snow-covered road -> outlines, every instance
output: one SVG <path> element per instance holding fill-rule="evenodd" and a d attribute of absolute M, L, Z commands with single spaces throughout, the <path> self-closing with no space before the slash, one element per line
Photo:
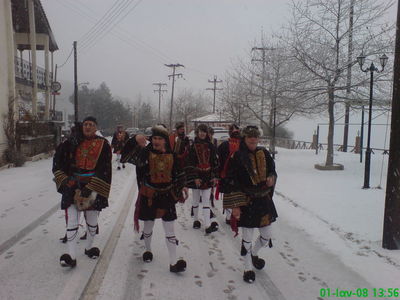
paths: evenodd
<path fill-rule="evenodd" d="M 58 258 L 67 248 L 59 240 L 66 230 L 63 211 L 48 211 L 58 204 L 60 197 L 51 181 L 51 160 L 29 163 L 26 167 L 0 171 L 2 197 L 0 201 L 0 299 L 208 299 L 330 299 L 320 297 L 320 289 L 348 290 L 380 288 L 384 286 L 375 286 L 353 266 L 347 263 L 348 253 L 344 250 L 345 246 L 333 245 L 343 243 L 340 228 L 332 227 L 331 221 L 322 222 L 327 217 L 301 206 L 308 204 L 294 194 L 295 188 L 291 189 L 285 185 L 278 186 L 278 192 L 275 199 L 279 215 L 278 221 L 273 224 L 274 247 L 262 249 L 259 255 L 266 259 L 267 264 L 264 270 L 256 272 L 256 282 L 250 285 L 242 281 L 242 259 L 239 254 L 240 236 L 234 238 L 221 213 L 221 202 L 217 201 L 215 210 L 220 227 L 219 231 L 206 236 L 203 230 L 193 230 L 190 214 L 190 201 L 178 205 L 178 221 L 176 225 L 176 233 L 179 240 L 178 254 L 189 263 L 186 272 L 179 274 L 170 273 L 168 267 L 168 255 L 161 223 L 157 220 L 153 235 L 153 247 L 154 259 L 152 263 L 144 263 L 141 258 L 144 248 L 138 234 L 133 231 L 133 201 L 137 196 L 134 166 L 129 166 L 123 171 L 113 170 L 113 177 L 110 207 L 100 214 L 100 234 L 95 241 L 103 253 L 99 260 L 90 260 L 83 253 L 83 244 L 79 245 L 78 266 L 74 269 L 60 268 Z M 360 264 L 368 259 L 383 278 L 379 284 L 391 275 L 395 275 L 397 261 L 392 259 L 394 266 L 380 258 L 376 260 L 357 254 Z M 282 171 L 294 164 L 289 158 L 293 155 L 285 150 L 278 157 L 277 163 Z M 280 175 L 280 183 L 290 180 L 290 176 Z M 312 170 L 301 173 L 295 175 L 307 174 L 312 181 Z M 356 250 L 347 246 L 350 252 Z M 285 166 L 285 159 L 289 161 Z"/>

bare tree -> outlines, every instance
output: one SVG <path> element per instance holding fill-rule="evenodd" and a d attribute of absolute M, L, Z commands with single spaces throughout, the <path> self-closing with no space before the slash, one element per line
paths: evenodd
<path fill-rule="evenodd" d="M 207 113 L 206 104 L 208 101 L 206 100 L 204 95 L 200 92 L 196 94 L 190 89 L 185 89 L 176 96 L 175 102 L 176 112 L 175 117 L 175 121 L 183 121 L 185 124 L 185 128 L 189 128 L 189 122 L 193 119 L 201 116 Z"/>
<path fill-rule="evenodd" d="M 327 106 L 329 118 L 328 143 L 326 165 L 333 165 L 333 145 L 335 117 L 335 104 L 346 99 L 346 77 L 349 63 L 353 66 L 357 63 L 355 59 L 349 62 L 347 52 L 348 46 L 348 37 L 350 30 L 348 17 L 351 6 L 349 0 L 306 0 L 292 3 L 292 17 L 287 30 L 281 40 L 296 61 L 304 82 L 302 90 L 306 92 L 318 102 Z M 382 18 L 392 5 L 394 1 L 386 1 L 382 4 L 372 0 L 357 0 L 354 7 L 354 17 L 352 31 L 354 52 L 368 55 L 386 52 L 390 49 L 390 40 L 385 37 L 392 31 L 392 27 L 382 23 Z M 356 93 L 360 86 L 364 86 L 367 80 L 360 72 L 354 72 L 356 79 L 352 81 L 352 90 Z"/>
<path fill-rule="evenodd" d="M 266 54 L 266 70 L 262 72 L 260 64 L 253 64 L 249 58 L 247 61 L 238 60 L 235 64 L 231 71 L 226 73 L 225 80 L 225 84 L 222 103 L 224 110 L 232 119 L 241 121 L 247 123 L 252 119 L 262 123 L 264 132 L 270 135 L 272 128 L 280 128 L 295 115 L 319 113 L 326 108 L 313 97 L 321 91 L 315 91 L 314 96 L 310 96 L 310 89 L 304 87 L 308 84 L 308 80 L 302 76 L 298 63 L 282 44 L 277 42 L 268 44 L 266 43 L 261 46 L 270 49 Z M 264 113 L 261 110 L 261 100 L 263 88 L 265 93 Z M 263 73 L 266 78 L 264 86 L 262 84 L 262 79 Z M 263 40 L 274 40 L 273 36 Z"/>
<path fill-rule="evenodd" d="M 8 103 L 8 112 L 3 114 L 3 128 L 4 132 L 7 142 L 7 147 L 4 153 L 4 160 L 10 163 L 14 163 L 15 166 L 22 166 L 25 162 L 25 158 L 21 152 L 17 148 L 17 144 L 16 129 L 14 117 L 14 103 L 15 99 L 12 97 L 10 97 Z"/>

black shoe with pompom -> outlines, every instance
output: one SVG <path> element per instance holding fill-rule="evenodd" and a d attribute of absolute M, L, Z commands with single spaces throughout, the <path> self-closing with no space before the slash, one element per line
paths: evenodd
<path fill-rule="evenodd" d="M 243 280 L 248 283 L 253 283 L 255 280 L 255 275 L 254 271 L 250 271 L 252 270 L 249 271 L 245 271 L 243 276 Z"/>
<path fill-rule="evenodd" d="M 201 228 L 201 224 L 200 221 L 197 220 L 193 222 L 193 228 L 196 229 L 200 229 Z"/>
<path fill-rule="evenodd" d="M 265 260 L 261 258 L 257 257 L 259 256 L 253 256 L 252 254 L 251 259 L 252 257 L 252 263 L 255 268 L 259 270 L 263 269 L 265 265 Z"/>
<path fill-rule="evenodd" d="M 181 259 L 180 261 L 179 259 L 175 265 L 170 265 L 170 272 L 176 273 L 183 272 L 187 269 L 186 268 L 187 265 L 185 260 Z"/>
<path fill-rule="evenodd" d="M 217 231 L 219 226 L 217 222 L 212 222 L 210 226 L 209 227 L 205 229 L 206 234 L 209 234 L 213 232 Z"/>
<path fill-rule="evenodd" d="M 93 247 L 89 250 L 85 249 L 85 254 L 90 258 L 95 259 L 99 257 L 100 256 L 100 252 L 99 248 L 95 247 Z"/>
<path fill-rule="evenodd" d="M 148 251 L 146 251 L 145 253 L 144 251 L 142 258 L 143 256 L 143 261 L 146 262 L 151 262 L 153 260 L 153 256 L 152 252 Z"/>
<path fill-rule="evenodd" d="M 72 259 L 70 255 L 68 254 L 63 254 L 60 258 L 60 265 L 63 267 L 69 267 L 74 268 L 76 265 L 76 259 Z"/>

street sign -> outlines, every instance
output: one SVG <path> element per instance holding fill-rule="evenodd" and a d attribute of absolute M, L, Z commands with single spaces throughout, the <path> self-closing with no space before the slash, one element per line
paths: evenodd
<path fill-rule="evenodd" d="M 51 88 L 53 92 L 57 92 L 61 89 L 61 85 L 60 82 L 55 81 L 53 82 L 52 83 Z"/>

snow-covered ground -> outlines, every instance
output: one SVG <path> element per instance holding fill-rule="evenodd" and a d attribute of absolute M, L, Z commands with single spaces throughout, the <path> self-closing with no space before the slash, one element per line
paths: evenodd
<path fill-rule="evenodd" d="M 325 160 L 325 151 L 316 156 L 313 151 L 279 149 L 276 161 L 279 176 L 275 198 L 279 219 L 272 225 L 274 248 L 261 250 L 259 255 L 267 260 L 267 268 L 256 272 L 256 282 L 250 285 L 242 281 L 242 259 L 239 253 L 240 237 L 234 238 L 228 226 L 224 224 L 220 201 L 216 201 L 217 220 L 220 224 L 220 231 L 206 237 L 203 230 L 193 230 L 190 214 L 190 201 L 178 206 L 177 236 L 179 240 L 178 254 L 189 262 L 186 272 L 176 275 L 168 271 L 168 256 L 161 224 L 156 222 L 153 238 L 154 261 L 150 264 L 142 262 L 143 242 L 133 230 L 133 202 L 137 194 L 134 167 L 130 166 L 120 172 L 114 169 L 110 207 L 100 214 L 100 233 L 95 241 L 103 252 L 99 260 L 91 260 L 84 256 L 81 244 L 77 267 L 71 270 L 60 267 L 58 261 L 60 255 L 67 249 L 58 239 L 66 232 L 63 211 L 56 210 L 60 197 L 56 192 L 51 173 L 51 160 L 28 163 L 24 167 L 0 171 L 0 299 L 228 299 L 330 299 L 320 296 L 320 289 L 345 290 L 368 289 L 370 295 L 362 299 L 373 299 L 373 288 L 400 288 L 400 252 L 384 250 L 381 246 L 387 163 L 387 157 L 377 153 L 372 158 L 371 187 L 377 187 L 381 181 L 382 189 L 362 190 L 364 165 L 359 163 L 359 156 L 352 153 L 336 153 L 335 161 L 345 165 L 344 171 L 318 171 L 312 166 Z M 383 161 L 383 175 L 381 180 L 382 157 Z M 347 299 L 357 299 L 353 296 Z"/>

